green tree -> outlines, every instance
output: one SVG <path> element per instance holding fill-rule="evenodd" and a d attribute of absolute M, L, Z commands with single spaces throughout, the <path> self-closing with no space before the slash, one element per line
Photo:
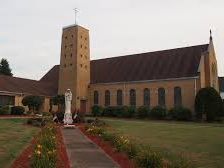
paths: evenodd
<path fill-rule="evenodd" d="M 213 88 L 211 87 L 205 87 L 207 88 L 202 88 L 197 94 L 195 100 L 195 110 L 197 119 L 202 119 L 202 115 L 205 114 L 206 116 L 206 120 L 208 121 L 212 121 L 216 120 L 220 117 L 224 116 L 224 112 L 223 103 L 219 93 Z"/>
<path fill-rule="evenodd" d="M 10 69 L 9 62 L 8 63 L 7 59 L 2 58 L 0 62 L 0 73 L 5 74 L 3 75 L 13 76 L 12 72 L 11 71 L 11 67 Z"/>
<path fill-rule="evenodd" d="M 39 111 L 40 107 L 43 103 L 44 99 L 44 97 L 40 96 L 35 96 L 31 95 L 29 96 L 25 96 L 22 101 L 22 103 L 24 106 L 28 106 L 29 110 L 33 112 L 35 111 Z"/>
<path fill-rule="evenodd" d="M 63 95 L 58 95 L 54 97 L 50 100 L 54 103 L 53 104 L 58 106 L 58 109 L 59 111 L 63 111 L 64 110 L 65 102 L 65 96 Z"/>

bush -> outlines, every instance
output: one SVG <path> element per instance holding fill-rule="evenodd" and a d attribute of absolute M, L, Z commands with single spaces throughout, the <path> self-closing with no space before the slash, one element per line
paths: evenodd
<path fill-rule="evenodd" d="M 52 113 L 48 112 L 42 112 L 42 115 L 45 116 L 52 116 Z"/>
<path fill-rule="evenodd" d="M 62 111 L 58 111 L 57 110 L 56 115 L 60 123 L 61 122 L 62 124 L 64 117 L 64 113 Z"/>
<path fill-rule="evenodd" d="M 136 162 L 138 167 L 143 168 L 161 168 L 162 166 L 162 158 L 159 153 L 154 152 L 148 147 L 142 147 L 140 151 L 138 153 L 137 157 L 135 159 Z"/>
<path fill-rule="evenodd" d="M 102 108 L 100 106 L 96 105 L 95 105 L 93 106 L 92 107 L 92 115 L 95 117 L 100 115 L 101 113 Z"/>
<path fill-rule="evenodd" d="M 84 116 L 82 112 L 73 112 L 72 114 L 72 118 L 74 123 L 81 123 L 85 122 L 85 120 Z M 77 114 L 77 117 L 74 119 L 75 114 Z"/>
<path fill-rule="evenodd" d="M 27 124 L 34 126 L 44 126 L 45 124 L 45 123 L 44 119 L 40 118 L 30 118 L 27 120 Z"/>
<path fill-rule="evenodd" d="M 13 106 L 11 109 L 11 115 L 23 115 L 25 111 L 25 108 L 21 106 Z"/>
<path fill-rule="evenodd" d="M 224 116 L 224 109 L 222 100 L 219 94 L 214 88 L 210 87 L 205 87 L 207 88 L 202 88 L 197 94 L 195 100 L 195 110 L 197 119 L 202 119 L 202 115 L 205 114 L 206 116 L 206 120 L 208 121 L 212 121 L 216 120 L 220 117 Z"/>
<path fill-rule="evenodd" d="M 135 107 L 133 106 L 123 106 L 122 113 L 121 112 L 121 117 L 128 118 L 133 117 L 135 114 Z"/>
<path fill-rule="evenodd" d="M 187 108 L 182 107 L 180 106 L 181 107 L 176 107 L 172 108 L 169 110 L 169 114 L 168 114 L 171 119 L 176 120 L 184 121 L 188 121 L 192 120 L 192 114 L 191 110 L 190 110 Z"/>
<path fill-rule="evenodd" d="M 138 107 L 136 113 L 136 117 L 139 118 L 146 118 L 149 114 L 149 109 L 150 111 L 149 107 L 145 106 L 140 106 L 142 107 Z"/>
<path fill-rule="evenodd" d="M 166 108 L 160 106 L 157 106 L 153 107 L 150 113 L 150 117 L 154 118 L 155 119 L 164 119 L 166 116 Z"/>
<path fill-rule="evenodd" d="M 105 107 L 102 111 L 102 116 L 111 117 L 115 116 L 114 115 L 115 107 L 109 106 L 107 107 Z"/>
<path fill-rule="evenodd" d="M 9 115 L 10 113 L 10 107 L 8 106 L 3 106 L 5 107 L 0 107 L 0 114 L 3 115 Z"/>

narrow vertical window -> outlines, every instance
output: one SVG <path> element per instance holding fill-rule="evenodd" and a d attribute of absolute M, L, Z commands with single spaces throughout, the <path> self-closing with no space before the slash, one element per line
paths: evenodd
<path fill-rule="evenodd" d="M 122 98 L 122 90 L 118 90 L 117 93 L 117 104 L 118 106 L 122 106 L 123 105 Z"/>
<path fill-rule="evenodd" d="M 130 104 L 131 106 L 135 106 L 136 104 L 136 91 L 133 89 L 131 89 L 130 92 Z"/>
<path fill-rule="evenodd" d="M 144 89 L 143 98 L 144 102 L 144 106 L 150 106 L 150 90 L 147 88 Z"/>
<path fill-rule="evenodd" d="M 99 98 L 98 91 L 94 91 L 94 105 L 98 105 Z"/>
<path fill-rule="evenodd" d="M 182 104 L 182 92 L 180 87 L 175 87 L 174 90 L 174 106 L 181 106 Z"/>
<path fill-rule="evenodd" d="M 163 106 L 164 108 L 165 104 L 165 89 L 163 88 L 159 88 L 158 91 L 158 104 L 159 106 Z"/>
<path fill-rule="evenodd" d="M 105 92 L 105 106 L 110 106 L 110 92 L 111 91 L 107 90 Z"/>

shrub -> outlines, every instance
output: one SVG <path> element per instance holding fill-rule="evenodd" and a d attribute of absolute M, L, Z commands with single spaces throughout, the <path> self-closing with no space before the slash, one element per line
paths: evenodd
<path fill-rule="evenodd" d="M 102 111 L 102 116 L 113 117 L 115 108 L 111 106 L 107 106 L 109 107 L 105 107 Z"/>
<path fill-rule="evenodd" d="M 52 113 L 48 112 L 42 112 L 42 115 L 45 116 L 52 116 Z"/>
<path fill-rule="evenodd" d="M 11 109 L 11 115 L 20 115 L 24 114 L 25 110 L 25 108 L 21 106 L 13 106 Z"/>
<path fill-rule="evenodd" d="M 195 100 L 195 110 L 197 119 L 202 119 L 202 115 L 205 114 L 206 116 L 206 120 L 208 121 L 212 121 L 217 120 L 217 118 L 224 116 L 224 112 L 223 103 L 221 98 L 219 94 L 214 88 L 210 87 L 205 87 L 207 88 L 202 88 L 197 94 Z"/>
<path fill-rule="evenodd" d="M 168 114 L 171 119 L 176 120 L 184 121 L 188 121 L 192 120 L 192 114 L 191 110 L 190 110 L 187 108 L 182 107 L 180 106 L 181 107 L 176 107 L 172 108 L 169 110 L 169 114 Z"/>
<path fill-rule="evenodd" d="M 128 118 L 133 117 L 135 114 L 135 107 L 133 106 L 123 106 L 122 113 L 121 112 L 121 117 Z"/>
<path fill-rule="evenodd" d="M 76 123 L 80 123 L 85 122 L 85 120 L 84 116 L 82 112 L 73 112 L 72 114 L 73 122 Z M 74 119 L 75 114 L 77 114 L 77 117 Z"/>
<path fill-rule="evenodd" d="M 61 122 L 62 124 L 64 117 L 64 113 L 62 111 L 58 111 L 57 110 L 56 115 L 60 123 Z"/>
<path fill-rule="evenodd" d="M 154 106 L 150 112 L 150 117 L 154 118 L 155 119 L 164 119 L 166 116 L 166 109 L 163 107 L 159 106 L 155 106 L 155 108 Z"/>
<path fill-rule="evenodd" d="M 10 107 L 8 106 L 3 106 L 5 107 L 0 107 L 0 114 L 2 115 L 6 115 L 10 114 Z"/>
<path fill-rule="evenodd" d="M 96 105 L 95 105 L 93 106 L 92 107 L 92 115 L 95 117 L 100 115 L 101 113 L 102 108 L 100 106 Z"/>
<path fill-rule="evenodd" d="M 57 148 L 57 142 L 55 134 L 56 134 L 56 125 L 51 122 L 47 122 L 45 127 L 43 127 L 41 132 L 39 136 L 38 137 L 37 143 L 34 147 L 34 151 L 32 156 L 31 167 L 35 168 L 46 167 L 50 168 L 54 168 L 56 167 L 57 159 L 58 161 L 56 146 Z"/>
<path fill-rule="evenodd" d="M 30 118 L 27 120 L 27 124 L 35 126 L 44 126 L 45 124 L 45 123 L 44 119 L 40 118 Z"/>
<path fill-rule="evenodd" d="M 138 107 L 136 113 L 136 117 L 139 118 L 146 118 L 149 114 L 149 107 L 145 106 L 140 106 L 142 107 Z"/>
<path fill-rule="evenodd" d="M 154 152 L 148 147 L 142 147 L 139 151 L 135 159 L 136 162 L 138 167 L 143 168 L 161 168 L 162 166 L 162 158 L 159 153 Z"/>

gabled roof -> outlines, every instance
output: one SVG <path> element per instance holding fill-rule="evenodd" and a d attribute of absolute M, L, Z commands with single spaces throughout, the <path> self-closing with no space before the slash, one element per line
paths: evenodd
<path fill-rule="evenodd" d="M 15 77 L 3 75 L 0 74 L 0 91 L 3 92 L 7 92 L 18 93 L 35 95 L 54 96 L 57 94 L 57 91 L 53 84 L 53 83 L 42 82 L 34 80 L 27 79 Z"/>
<path fill-rule="evenodd" d="M 198 75 L 198 69 L 202 53 L 208 50 L 208 44 L 204 44 L 206 45 L 201 45 L 167 50 L 137 54 L 110 58 L 95 60 L 90 61 L 90 72 L 91 84 L 104 83 L 127 82 L 135 81 L 156 80 L 160 80 L 189 77 L 194 77 Z M 53 96 L 57 95 L 58 88 L 59 72 L 59 65 L 55 65 L 51 70 L 40 79 L 40 81 L 26 79 L 1 75 L 0 76 L 0 91 L 5 91 L 19 93 L 24 93 L 38 95 Z"/>
<path fill-rule="evenodd" d="M 224 92 L 224 77 L 220 77 L 218 78 L 219 80 L 219 88 L 220 92 Z"/>
<path fill-rule="evenodd" d="M 151 52 L 139 54 L 118 57 L 110 58 L 95 60 L 91 61 L 91 84 L 102 83 L 128 82 L 133 81 L 154 80 L 175 78 L 192 77 L 197 76 L 198 70 L 199 65 L 202 52 L 206 52 L 208 48 L 208 44 L 204 44 L 206 45 L 201 45 L 182 48 L 173 49 L 161 51 Z"/>

